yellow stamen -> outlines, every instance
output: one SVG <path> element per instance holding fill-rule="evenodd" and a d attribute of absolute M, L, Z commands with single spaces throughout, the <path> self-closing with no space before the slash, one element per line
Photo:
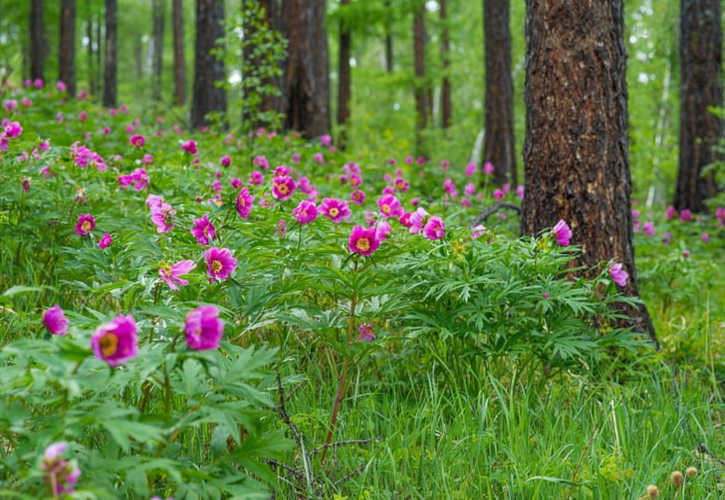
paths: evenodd
<path fill-rule="evenodd" d="M 277 189 L 282 195 L 286 195 L 288 192 L 289 191 L 287 186 L 286 184 L 278 183 L 276 185 Z"/>
<path fill-rule="evenodd" d="M 92 227 L 91 222 L 87 220 L 82 223 L 81 228 L 84 231 L 90 231 Z"/>
<path fill-rule="evenodd" d="M 362 251 L 364 252 L 369 250 L 370 248 L 370 243 L 368 239 L 366 238 L 360 238 L 356 243 L 356 245 L 357 249 Z"/>
<path fill-rule="evenodd" d="M 381 211 L 385 214 L 389 214 L 391 209 L 390 210 L 390 206 L 387 204 L 383 204 L 381 208 Z"/>
<path fill-rule="evenodd" d="M 339 214 L 339 209 L 333 207 L 329 209 L 329 215 L 334 218 L 338 216 Z"/>
<path fill-rule="evenodd" d="M 109 357 L 115 354 L 117 350 L 118 346 L 118 336 L 114 333 L 109 333 L 100 338 L 99 344 L 101 351 L 104 357 Z"/>
<path fill-rule="evenodd" d="M 222 270 L 223 266 L 223 264 L 218 260 L 213 260 L 211 266 L 214 273 L 218 273 Z"/>

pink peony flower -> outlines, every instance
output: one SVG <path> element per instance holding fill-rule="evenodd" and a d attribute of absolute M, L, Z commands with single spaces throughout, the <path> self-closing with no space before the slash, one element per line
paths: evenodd
<path fill-rule="evenodd" d="M 191 155 L 196 155 L 198 152 L 198 146 L 196 141 L 192 140 L 184 141 L 181 145 L 181 149 Z"/>
<path fill-rule="evenodd" d="M 68 326 L 69 322 L 59 305 L 55 305 L 44 312 L 42 318 L 45 327 L 52 335 L 66 335 L 68 332 Z"/>
<path fill-rule="evenodd" d="M 552 233 L 556 235 L 557 243 L 561 246 L 568 246 L 573 235 L 573 234 L 566 222 L 561 220 L 552 228 Z"/>
<path fill-rule="evenodd" d="M 420 233 L 423 229 L 428 213 L 423 207 L 419 207 L 415 212 L 411 214 L 410 219 L 410 228 L 409 232 L 413 234 Z"/>
<path fill-rule="evenodd" d="M 471 195 L 475 194 L 476 189 L 476 185 L 474 183 L 470 182 L 469 184 L 468 182 L 464 188 L 464 195 L 469 196 L 473 196 Z"/>
<path fill-rule="evenodd" d="M 498 200 L 500 200 L 504 198 L 504 192 L 500 189 L 495 189 L 493 193 L 493 197 Z"/>
<path fill-rule="evenodd" d="M 410 228 L 412 225 L 411 216 L 413 215 L 409 212 L 404 212 L 398 219 L 399 223 L 405 227 Z"/>
<path fill-rule="evenodd" d="M 318 214 L 316 205 L 312 202 L 307 200 L 302 200 L 299 204 L 293 211 L 293 215 L 297 221 L 301 224 L 307 224 L 315 220 Z"/>
<path fill-rule="evenodd" d="M 75 227 L 75 233 L 83 236 L 87 235 L 94 229 L 96 225 L 95 218 L 90 214 L 81 214 L 77 219 L 77 223 Z"/>
<path fill-rule="evenodd" d="M 433 240 L 438 240 L 444 238 L 445 234 L 445 225 L 443 220 L 439 217 L 434 216 L 428 220 L 423 228 L 423 235 L 427 238 Z"/>
<path fill-rule="evenodd" d="M 720 226 L 725 225 L 725 208 L 721 207 L 718 207 L 715 212 L 715 216 L 718 220 Z"/>
<path fill-rule="evenodd" d="M 104 234 L 97 244 L 100 249 L 104 249 L 108 247 L 112 244 L 112 238 L 111 234 L 107 233 L 104 233 Z"/>
<path fill-rule="evenodd" d="M 653 222 L 649 221 L 648 221 L 643 224 L 642 228 L 644 233 L 649 237 L 653 236 L 655 232 L 655 226 Z"/>
<path fill-rule="evenodd" d="M 3 105 L 4 109 L 8 112 L 12 112 L 17 109 L 18 105 L 17 100 L 6 100 Z"/>
<path fill-rule="evenodd" d="M 388 235 L 392 232 L 392 227 L 387 221 L 383 219 L 377 224 L 376 229 L 376 236 L 378 240 L 382 242 L 382 241 L 386 240 Z"/>
<path fill-rule="evenodd" d="M 629 275 L 623 268 L 622 264 L 615 263 L 610 267 L 609 272 L 611 279 L 617 284 L 622 287 L 626 286 L 628 279 Z"/>
<path fill-rule="evenodd" d="M 66 84 L 62 81 L 58 81 L 56 87 L 59 92 L 62 93 L 66 92 L 67 88 Z"/>
<path fill-rule="evenodd" d="M 468 163 L 466 167 L 464 172 L 467 177 L 473 176 L 475 173 L 477 168 L 475 163 L 471 162 L 472 163 Z"/>
<path fill-rule="evenodd" d="M 215 227 L 209 219 L 207 215 L 203 215 L 201 219 L 195 219 L 193 222 L 193 226 L 190 231 L 195 237 L 198 243 L 204 246 L 209 245 L 211 240 L 215 239 L 216 233 Z"/>
<path fill-rule="evenodd" d="M 515 191 L 516 196 L 520 199 L 523 200 L 525 195 L 525 189 L 523 185 L 518 185 Z"/>
<path fill-rule="evenodd" d="M 300 163 L 301 158 L 301 154 L 299 153 L 294 153 L 292 157 L 292 162 L 298 164 L 296 163 Z"/>
<path fill-rule="evenodd" d="M 127 361 L 136 357 L 138 351 L 137 326 L 132 316 L 128 316 L 118 315 L 115 319 L 100 326 L 91 337 L 91 345 L 96 357 L 104 361 L 111 366 L 114 367 L 125 364 Z"/>
<path fill-rule="evenodd" d="M 150 211 L 159 210 L 163 203 L 163 197 L 158 195 L 154 195 L 150 194 L 147 198 L 145 203 Z"/>
<path fill-rule="evenodd" d="M 363 324 L 359 325 L 358 329 L 359 335 L 359 339 L 362 341 L 371 342 L 375 340 L 375 334 L 372 326 L 368 322 Z"/>
<path fill-rule="evenodd" d="M 267 159 L 264 155 L 257 155 L 253 160 L 253 165 L 257 166 L 263 169 L 268 169 L 269 167 L 269 163 Z"/>
<path fill-rule="evenodd" d="M 677 215 L 677 213 L 676 209 L 672 206 L 668 206 L 668 207 L 665 212 L 665 216 L 667 220 L 669 220 L 673 218 Z"/>
<path fill-rule="evenodd" d="M 67 443 L 63 442 L 57 442 L 48 446 L 45 450 L 41 461 L 40 468 L 47 476 L 43 478 L 45 482 L 50 485 L 52 498 L 58 498 L 75 493 L 74 487 L 77 483 L 82 472 L 74 461 L 65 460 L 63 456 L 67 448 Z"/>
<path fill-rule="evenodd" d="M 171 205 L 165 202 L 162 202 L 159 208 L 153 209 L 151 211 L 151 220 L 157 227 L 157 232 L 162 233 L 171 231 L 174 227 L 173 218 L 176 214 L 176 210 L 173 209 Z"/>
<path fill-rule="evenodd" d="M 264 179 L 264 177 L 262 173 L 258 171 L 254 171 L 249 174 L 248 183 L 251 185 L 259 185 L 263 183 Z"/>
<path fill-rule="evenodd" d="M 320 137 L 320 140 L 323 146 L 328 146 L 330 145 L 332 141 L 332 137 L 330 135 L 326 134 Z"/>
<path fill-rule="evenodd" d="M 335 198 L 324 198 L 322 202 L 318 208 L 319 212 L 326 216 L 335 223 L 339 223 L 343 220 L 349 220 L 351 213 L 347 202 L 339 200 Z"/>
<path fill-rule="evenodd" d="M 284 176 L 278 176 L 273 178 L 272 196 L 278 200 L 283 201 L 291 197 L 293 193 L 297 186 L 295 181 L 291 177 L 282 175 Z"/>
<path fill-rule="evenodd" d="M 223 335 L 224 323 L 219 317 L 219 311 L 217 307 L 211 305 L 207 306 L 200 306 L 187 314 L 185 320 L 184 331 L 188 347 L 193 350 L 212 350 L 218 348 Z"/>
<path fill-rule="evenodd" d="M 5 137 L 9 138 L 13 138 L 17 137 L 21 135 L 23 131 L 23 129 L 20 123 L 16 121 L 12 121 L 5 124 L 3 132 Z"/>
<path fill-rule="evenodd" d="M 324 157 L 322 153 L 316 153 L 314 156 L 315 161 L 319 164 L 324 164 Z"/>
<path fill-rule="evenodd" d="M 134 190 L 139 191 L 145 189 L 149 184 L 149 179 L 147 171 L 145 168 L 140 168 L 135 170 L 130 174 L 118 176 L 118 182 L 121 189 L 132 185 Z"/>
<path fill-rule="evenodd" d="M 366 197 L 365 193 L 361 190 L 357 189 L 359 190 L 356 190 L 351 193 L 350 200 L 354 203 L 358 205 L 362 205 L 365 201 Z"/>
<path fill-rule="evenodd" d="M 211 282 L 221 281 L 227 279 L 235 270 L 237 266 L 237 261 L 230 250 L 226 248 L 222 248 L 212 247 L 205 252 L 204 256 L 207 266 L 207 272 L 210 277 Z"/>
<path fill-rule="evenodd" d="M 692 218 L 692 213 L 691 211 L 687 209 L 683 209 L 680 213 L 679 221 L 686 222 L 692 221 L 693 217 Z"/>
<path fill-rule="evenodd" d="M 132 146 L 139 148 L 144 146 L 145 144 L 145 137 L 142 135 L 134 135 L 132 136 L 131 136 L 129 141 Z"/>
<path fill-rule="evenodd" d="M 349 238 L 349 245 L 348 247 L 350 251 L 356 253 L 366 256 L 368 256 L 375 252 L 379 246 L 380 242 L 377 237 L 377 233 L 375 228 L 368 229 L 355 225 Z"/>
<path fill-rule="evenodd" d="M 483 166 L 483 173 L 486 175 L 490 175 L 494 173 L 495 169 L 494 165 L 490 162 L 485 162 Z"/>
<path fill-rule="evenodd" d="M 398 217 L 403 214 L 403 210 L 400 202 L 395 196 L 389 195 L 384 195 L 379 198 L 377 202 L 380 214 L 384 217 Z"/>
<path fill-rule="evenodd" d="M 708 233 L 707 232 L 703 232 L 701 235 L 701 240 L 705 243 L 707 243 L 708 242 L 710 238 Z"/>
<path fill-rule="evenodd" d="M 224 167 L 229 167 L 231 164 L 231 159 L 230 157 L 225 155 L 226 156 L 221 157 L 220 160 L 220 164 Z"/>
<path fill-rule="evenodd" d="M 274 172 L 274 176 L 286 176 L 290 174 L 291 173 L 291 169 L 284 165 L 280 165 L 275 168 Z"/>
<path fill-rule="evenodd" d="M 191 260 L 185 260 L 176 263 L 170 266 L 166 264 L 162 265 L 159 271 L 159 275 L 170 288 L 175 291 L 179 290 L 179 286 L 185 286 L 190 283 L 186 280 L 179 277 L 186 274 L 187 274 L 193 270 L 197 265 Z"/>
<path fill-rule="evenodd" d="M 244 187 L 240 191 L 237 197 L 236 202 L 236 209 L 239 215 L 243 219 L 247 219 L 252 209 L 252 205 L 254 201 L 254 196 L 250 194 L 248 188 Z"/>
<path fill-rule="evenodd" d="M 142 164 L 146 166 L 152 165 L 153 163 L 154 158 L 153 155 L 149 154 L 144 154 L 142 158 Z"/>

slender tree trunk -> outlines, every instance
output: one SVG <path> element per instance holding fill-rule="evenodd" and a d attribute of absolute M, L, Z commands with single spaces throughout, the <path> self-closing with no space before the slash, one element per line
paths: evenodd
<path fill-rule="evenodd" d="M 152 7 L 153 29 L 153 73 L 152 96 L 154 100 L 158 102 L 162 100 L 163 54 L 164 24 L 164 6 L 165 0 L 152 0 Z"/>
<path fill-rule="evenodd" d="M 175 104 L 182 107 L 186 102 L 186 66 L 184 46 L 184 33 L 183 10 L 182 0 L 173 0 L 173 35 L 174 57 L 174 86 Z"/>
<path fill-rule="evenodd" d="M 340 32 L 339 37 L 339 76 L 338 99 L 337 124 L 342 127 L 339 140 L 340 145 L 344 146 L 346 141 L 347 135 L 344 127 L 346 126 L 350 115 L 349 105 L 351 93 L 351 70 L 350 66 L 351 48 L 351 40 L 349 22 L 345 19 L 341 19 L 339 27 Z M 342 9 L 351 2 L 349 0 L 341 0 L 340 3 Z"/>
<path fill-rule="evenodd" d="M 385 24 L 385 65 L 387 73 L 392 73 L 394 70 L 394 56 L 393 47 L 392 24 L 390 17 L 392 14 L 391 0 L 385 0 L 385 9 L 388 14 L 388 18 Z"/>
<path fill-rule="evenodd" d="M 449 29 L 447 14 L 447 4 L 446 0 L 439 0 L 440 6 L 439 12 L 442 29 L 441 34 L 441 55 L 443 71 L 443 75 L 441 93 L 441 125 L 444 129 L 449 127 L 451 123 L 452 112 L 451 91 L 451 85 L 449 73 L 450 61 L 450 52 Z"/>
<path fill-rule="evenodd" d="M 414 15 L 413 31 L 414 45 L 414 63 L 415 85 L 416 119 L 416 149 L 421 153 L 422 143 L 421 133 L 428 125 L 427 120 L 429 113 L 429 107 L 428 90 L 426 82 L 425 59 L 426 32 L 425 29 L 425 2 L 419 2 Z"/>
<path fill-rule="evenodd" d="M 567 0 L 527 0 L 526 34 L 527 38 L 526 118 L 527 130 L 525 145 L 525 195 L 522 211 L 522 233 L 533 235 L 545 228 L 554 226 L 560 218 L 567 221 L 573 232 L 572 243 L 583 246 L 578 263 L 590 266 L 610 259 L 622 264 L 630 277 L 624 292 L 635 297 L 638 293 L 632 241 L 631 186 L 628 156 L 627 117 L 626 58 L 623 37 L 622 0 L 571 1 Z M 646 309 L 643 305 L 640 309 L 628 308 L 626 322 L 655 339 L 654 330 Z"/>
<path fill-rule="evenodd" d="M 484 161 L 492 163 L 495 167 L 495 181 L 500 186 L 508 182 L 517 183 L 515 144 L 514 136 L 513 95 L 511 67 L 511 44 L 509 28 L 509 0 L 483 0 L 484 12 L 485 78 L 486 91 L 485 96 L 485 113 L 484 126 L 485 130 L 484 153 Z"/>
<path fill-rule="evenodd" d="M 103 104 L 107 107 L 115 107 L 117 104 L 117 0 L 105 0 L 105 32 L 105 50 L 104 83 Z"/>
<path fill-rule="evenodd" d="M 207 115 L 212 112 L 225 114 L 227 109 L 226 91 L 217 85 L 217 82 L 225 82 L 225 69 L 223 60 L 218 58 L 210 52 L 217 47 L 217 40 L 223 37 L 224 0 L 197 0 L 196 21 L 195 73 L 192 99 L 191 118 L 191 124 L 193 128 L 198 128 L 210 123 Z"/>
<path fill-rule="evenodd" d="M 287 102 L 285 128 L 303 132 L 306 137 L 313 138 L 329 132 L 331 119 L 329 105 L 330 99 L 328 65 L 328 48 L 326 30 L 324 22 L 325 14 L 325 0 L 283 0 L 282 9 L 283 24 L 288 40 L 288 55 L 285 71 L 285 89 L 284 93 Z"/>
<path fill-rule="evenodd" d="M 101 93 L 101 82 L 103 77 L 102 73 L 104 69 L 102 65 L 102 55 L 104 51 L 102 32 L 102 25 L 103 25 L 101 12 L 99 12 L 95 17 L 95 35 L 96 43 L 95 54 L 96 60 L 95 65 L 97 88 L 98 92 Z"/>
<path fill-rule="evenodd" d="M 715 148 L 723 133 L 722 121 L 713 113 L 709 111 L 708 107 L 723 107 L 723 98 L 721 81 L 722 41 L 721 8 L 720 0 L 681 0 L 680 45 L 681 69 L 681 91 L 679 169 L 674 204 L 677 209 L 688 209 L 700 212 L 707 211 L 704 200 L 717 194 L 718 187 L 714 172 L 702 177 L 703 167 L 722 158 Z"/>
<path fill-rule="evenodd" d="M 59 80 L 65 83 L 69 96 L 75 96 L 76 92 L 75 42 L 76 26 L 76 4 L 75 0 L 62 0 L 61 6 L 60 25 L 59 62 Z"/>
<path fill-rule="evenodd" d="M 46 52 L 46 40 L 44 20 L 44 0 L 32 0 L 30 10 L 30 77 L 33 79 L 40 79 L 44 80 L 44 68 Z"/>
<path fill-rule="evenodd" d="M 88 75 L 88 81 L 90 94 L 95 96 L 97 91 L 97 85 L 96 76 L 94 68 L 94 46 L 93 13 L 91 0 L 86 0 L 86 16 L 87 14 L 85 25 L 86 31 L 86 35 L 88 43 L 86 48 Z"/>

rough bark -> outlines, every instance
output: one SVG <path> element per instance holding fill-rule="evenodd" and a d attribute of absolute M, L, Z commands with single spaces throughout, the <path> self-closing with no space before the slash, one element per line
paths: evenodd
<path fill-rule="evenodd" d="M 631 277 L 623 292 L 634 297 L 638 293 L 632 241 L 631 186 L 628 156 L 627 121 L 627 92 L 625 76 L 626 58 L 623 39 L 622 0 L 527 0 L 526 102 L 525 181 L 526 195 L 523 202 L 521 226 L 525 234 L 533 235 L 545 228 L 554 226 L 560 218 L 567 221 L 573 232 L 572 243 L 583 247 L 578 263 L 590 266 L 611 259 L 622 264 Z M 654 330 L 646 308 L 626 309 L 629 319 L 624 323 L 649 334 L 655 340 Z"/>
<path fill-rule="evenodd" d="M 70 96 L 75 96 L 76 92 L 76 69 L 75 54 L 76 14 L 76 4 L 75 0 L 62 0 L 61 6 L 60 23 L 59 64 L 59 80 L 64 82 L 67 88 L 67 91 Z"/>
<path fill-rule="evenodd" d="M 426 82 L 425 59 L 426 32 L 425 27 L 425 6 L 424 2 L 419 2 L 414 15 L 413 28 L 414 50 L 415 99 L 416 107 L 416 145 L 419 153 L 422 146 L 421 132 L 428 126 L 427 120 L 430 106 L 428 95 Z"/>
<path fill-rule="evenodd" d="M 174 59 L 174 95 L 176 105 L 181 106 L 185 104 L 186 100 L 186 64 L 184 50 L 184 33 L 183 10 L 182 0 L 173 0 L 173 37 Z"/>
<path fill-rule="evenodd" d="M 117 0 L 105 0 L 105 48 L 103 105 L 107 107 L 115 107 L 117 104 Z"/>
<path fill-rule="evenodd" d="M 224 18 L 224 0 L 197 0 L 196 21 L 195 73 L 192 99 L 191 118 L 191 124 L 194 129 L 209 124 L 207 116 L 211 112 L 226 113 L 227 107 L 226 91 L 217 85 L 217 82 L 223 82 L 225 78 L 225 69 L 223 60 L 210 53 L 217 45 L 217 40 L 225 36 L 222 23 Z"/>
<path fill-rule="evenodd" d="M 441 23 L 441 55 L 443 74 L 441 93 L 441 125 L 444 129 L 449 127 L 451 123 L 452 112 L 451 91 L 451 84 L 449 75 L 450 59 L 449 55 L 450 51 L 449 28 L 447 16 L 447 4 L 446 0 L 439 0 L 440 7 L 439 11 L 439 15 Z"/>
<path fill-rule="evenodd" d="M 325 0 L 283 0 L 282 7 L 283 24 L 288 41 L 288 55 L 285 67 L 284 93 L 286 100 L 286 111 L 285 128 L 300 131 L 309 139 L 329 132 L 331 122 L 329 104 L 330 99 L 328 67 L 328 50 L 326 30 L 324 22 L 325 12 Z"/>
<path fill-rule="evenodd" d="M 511 64 L 511 43 L 509 27 L 509 0 L 483 0 L 484 16 L 485 76 L 485 109 L 484 128 L 486 132 L 484 144 L 484 161 L 492 163 L 495 167 L 494 175 L 496 183 L 500 186 L 508 182 L 517 183 L 513 106 L 513 90 Z"/>
<path fill-rule="evenodd" d="M 385 5 L 385 9 L 389 15 L 385 25 L 385 68 L 388 73 L 392 73 L 394 70 L 394 57 L 393 46 L 392 23 L 389 18 L 392 14 L 391 0 L 386 0 Z"/>
<path fill-rule="evenodd" d="M 722 121 L 714 114 L 708 111 L 708 106 L 722 107 L 723 103 L 721 79 L 722 42 L 721 7 L 720 0 L 681 0 L 680 46 L 681 68 L 681 91 L 679 169 L 674 204 L 676 208 L 703 212 L 707 210 L 704 200 L 717 194 L 718 188 L 714 173 L 702 177 L 703 167 L 720 159 L 715 147 L 722 136 Z"/>
<path fill-rule="evenodd" d="M 44 70 L 46 51 L 46 40 L 44 20 L 44 0 L 32 0 L 30 10 L 30 21 L 29 25 L 30 35 L 30 77 L 33 79 L 44 79 Z"/>
<path fill-rule="evenodd" d="M 164 19 L 164 6 L 165 0 L 152 0 L 152 7 L 153 31 L 153 71 L 152 98 L 156 101 L 162 101 L 163 60 Z"/>
<path fill-rule="evenodd" d="M 350 115 L 349 103 L 351 94 L 351 70 L 350 66 L 351 48 L 351 38 L 349 24 L 345 19 L 341 19 L 339 27 L 339 75 L 338 98 L 337 121 L 338 126 L 344 127 L 347 123 Z M 339 144 L 345 145 L 346 133 L 343 127 L 340 136 Z M 341 9 L 350 3 L 350 0 L 340 0 Z"/>

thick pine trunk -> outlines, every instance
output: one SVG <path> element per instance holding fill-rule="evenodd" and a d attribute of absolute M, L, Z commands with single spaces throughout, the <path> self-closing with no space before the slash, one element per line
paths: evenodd
<path fill-rule="evenodd" d="M 182 0 L 173 0 L 173 37 L 174 59 L 174 88 L 175 104 L 181 106 L 185 104 L 186 100 L 186 64 L 184 50 L 184 33 L 183 10 Z"/>
<path fill-rule="evenodd" d="M 426 82 L 425 57 L 426 34 L 425 27 L 425 2 L 419 2 L 414 15 L 413 29 L 414 49 L 415 100 L 416 106 L 416 147 L 419 153 L 421 153 L 422 143 L 422 131 L 426 128 L 428 124 L 427 120 L 430 106 Z"/>
<path fill-rule="evenodd" d="M 59 80 L 65 83 L 69 95 L 75 96 L 76 88 L 75 45 L 76 19 L 76 4 L 75 0 L 62 0 L 61 6 L 60 23 L 59 64 Z"/>
<path fill-rule="evenodd" d="M 509 0 L 483 0 L 484 16 L 485 76 L 485 110 L 484 127 L 485 131 L 484 150 L 484 161 L 492 163 L 495 167 L 494 175 L 496 183 L 500 186 L 508 182 L 517 183 L 513 106 L 513 88 L 511 70 L 511 43 L 509 27 Z"/>
<path fill-rule="evenodd" d="M 164 6 L 165 0 L 152 0 L 152 7 L 153 31 L 153 73 L 152 98 L 156 101 L 162 101 L 163 57 L 164 21 Z"/>
<path fill-rule="evenodd" d="M 443 74 L 441 93 L 441 124 L 442 128 L 448 128 L 451 123 L 452 112 L 451 91 L 451 85 L 449 73 L 450 61 L 449 55 L 450 51 L 449 28 L 447 16 L 447 11 L 446 0 L 439 0 L 440 6 L 439 13 L 441 24 L 441 54 Z"/>
<path fill-rule="evenodd" d="M 194 129 L 209 124 L 207 115 L 213 112 L 225 114 L 227 109 L 226 91 L 215 83 L 225 81 L 225 68 L 223 62 L 210 52 L 217 46 L 217 40 L 223 37 L 224 0 L 197 0 L 196 23 L 197 28 L 195 54 L 195 72 L 191 113 L 191 124 Z"/>
<path fill-rule="evenodd" d="M 533 235 L 545 228 L 554 226 L 560 218 L 567 221 L 573 232 L 572 243 L 583 246 L 579 263 L 589 266 L 612 259 L 622 264 L 631 277 L 624 292 L 635 297 L 638 293 L 634 260 L 630 196 L 631 182 L 628 162 L 626 60 L 623 38 L 622 0 L 594 0 L 573 2 L 569 0 L 527 0 L 526 34 L 527 38 L 527 63 L 526 88 L 525 195 L 522 212 L 522 233 Z M 626 310 L 630 318 L 626 323 L 656 338 L 646 307 Z"/>
<path fill-rule="evenodd" d="M 350 114 L 349 104 L 351 93 L 351 70 L 350 66 L 351 48 L 351 40 L 349 24 L 345 19 L 341 19 L 339 29 L 340 29 L 339 40 L 339 77 L 338 98 L 337 125 L 343 127 L 341 134 L 339 143 L 344 146 L 346 139 L 346 132 L 344 128 L 347 124 Z M 350 0 L 340 0 L 341 8 L 350 3 Z"/>
<path fill-rule="evenodd" d="M 105 39 L 104 83 L 103 101 L 103 105 L 107 107 L 113 107 L 117 106 L 117 0 L 105 0 L 105 24 L 106 28 Z"/>
<path fill-rule="evenodd" d="M 717 194 L 718 188 L 714 173 L 702 177 L 703 167 L 719 159 L 715 147 L 722 134 L 722 121 L 714 114 L 708 111 L 708 107 L 722 107 L 723 103 L 721 80 L 722 42 L 721 9 L 720 0 L 681 0 L 680 46 L 681 68 L 681 92 L 679 168 L 674 204 L 676 208 L 703 212 L 707 210 L 704 200 Z"/>
<path fill-rule="evenodd" d="M 30 77 L 33 79 L 44 79 L 44 70 L 46 50 L 46 40 L 44 20 L 44 0 L 32 0 L 30 10 L 30 21 L 29 25 L 30 33 Z"/>
<path fill-rule="evenodd" d="M 385 7 L 388 17 L 385 24 L 385 68 L 388 73 L 392 73 L 394 70 L 394 56 L 393 47 L 392 24 L 390 17 L 392 14 L 391 0 L 386 0 Z"/>
<path fill-rule="evenodd" d="M 324 22 L 325 14 L 325 0 L 283 0 L 283 23 L 288 41 L 288 55 L 285 68 L 285 85 L 284 94 L 287 102 L 285 128 L 303 132 L 306 137 L 313 138 L 329 132 L 330 126 L 328 58 L 327 36 Z"/>

